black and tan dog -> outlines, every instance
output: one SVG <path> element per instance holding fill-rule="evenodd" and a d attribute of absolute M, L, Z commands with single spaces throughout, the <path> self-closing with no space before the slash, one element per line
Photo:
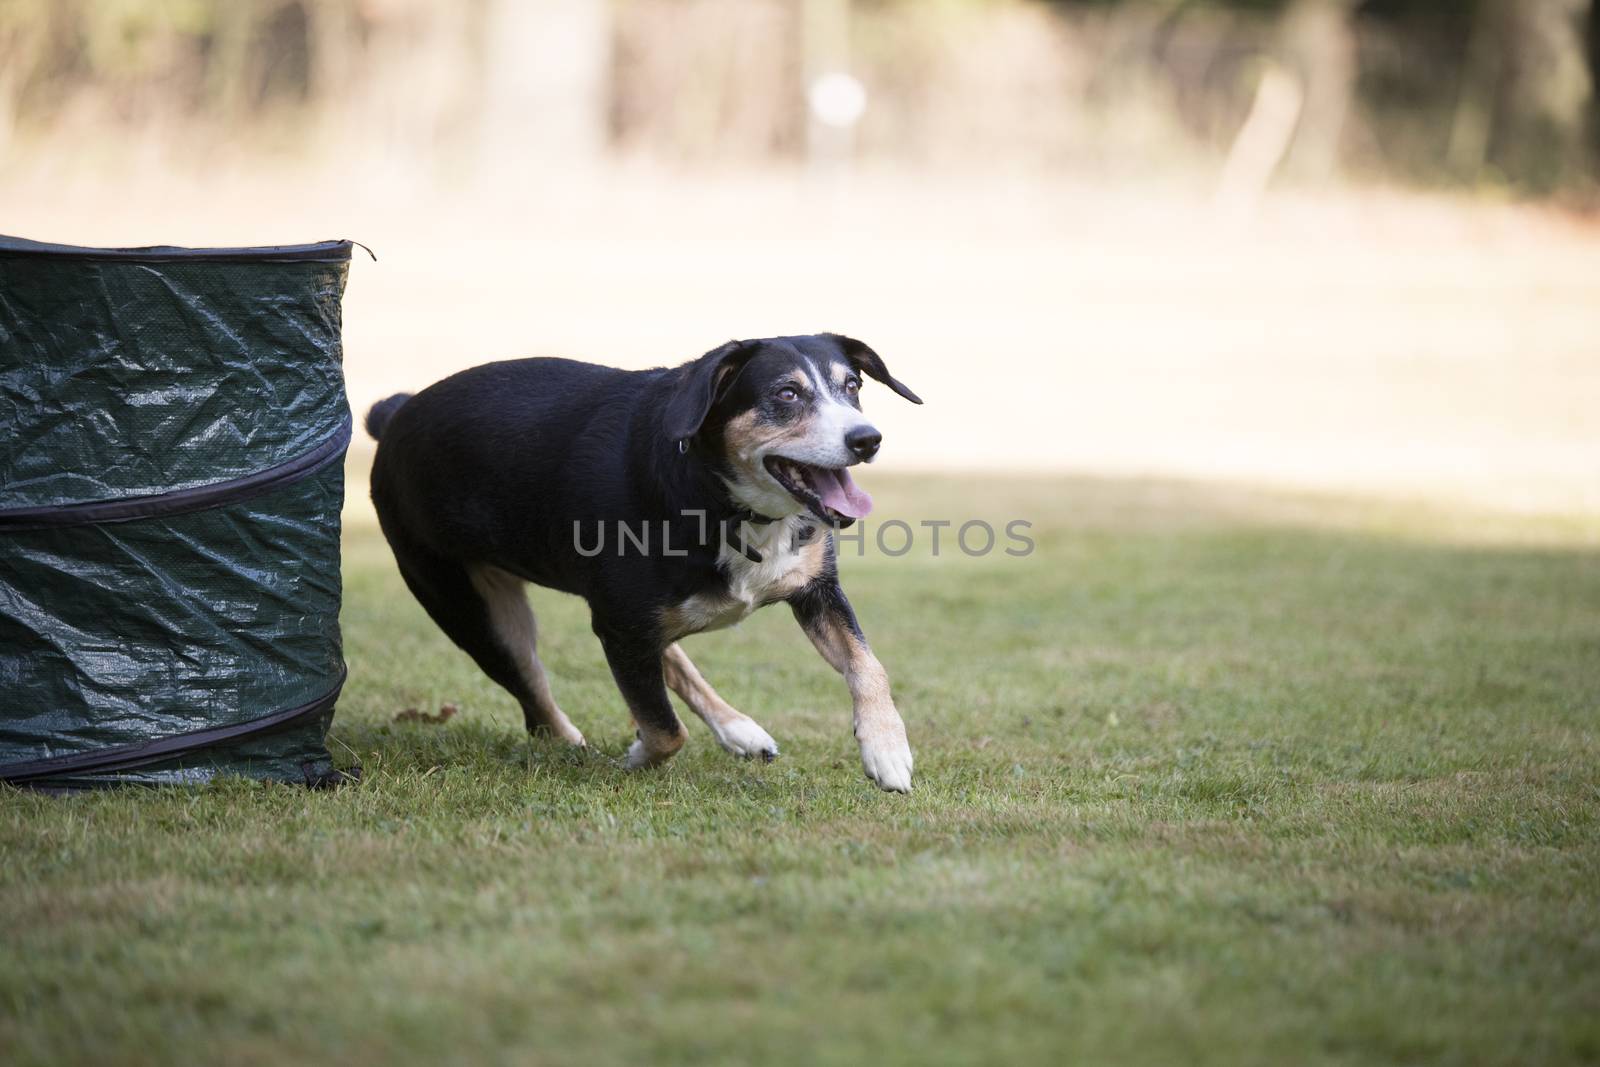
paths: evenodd
<path fill-rule="evenodd" d="M 432 618 L 490 677 L 518 698 L 529 730 L 549 730 L 579 746 L 585 739 L 556 704 L 535 647 L 535 622 L 523 589 L 530 582 L 584 597 L 611 670 L 638 729 L 626 763 L 635 768 L 662 764 L 687 738 L 667 694 L 668 686 L 704 720 L 724 749 L 738 756 L 773 759 L 778 746 L 763 728 L 720 698 L 676 643 L 687 635 L 734 624 L 764 605 L 784 600 L 825 660 L 845 676 L 854 704 L 854 730 L 867 776 L 886 791 L 911 789 L 912 754 L 882 666 L 870 650 L 838 581 L 833 530 L 867 514 L 872 500 L 855 485 L 847 468 L 875 456 L 882 437 L 860 411 L 862 374 L 875 379 L 910 401 L 922 403 L 867 345 L 848 337 L 821 335 L 730 342 L 683 366 L 634 372 L 560 359 L 529 359 L 489 364 L 454 375 L 413 396 L 399 395 L 373 405 L 366 426 L 380 442 L 372 475 L 372 499 L 404 579 Z"/>

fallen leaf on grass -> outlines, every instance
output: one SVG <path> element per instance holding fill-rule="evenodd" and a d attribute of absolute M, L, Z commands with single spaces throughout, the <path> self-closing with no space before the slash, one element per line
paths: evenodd
<path fill-rule="evenodd" d="M 437 714 L 426 713 L 414 708 L 406 709 L 395 716 L 394 722 L 416 722 L 434 725 L 443 725 L 459 711 L 457 705 L 448 703 L 441 706 Z"/>

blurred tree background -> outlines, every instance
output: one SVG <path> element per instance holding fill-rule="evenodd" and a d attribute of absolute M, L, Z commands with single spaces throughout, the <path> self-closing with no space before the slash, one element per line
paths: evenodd
<path fill-rule="evenodd" d="M 805 85 L 821 70 L 846 70 L 864 83 L 870 104 L 851 144 L 860 164 L 1121 175 L 1220 171 L 1242 185 L 1347 178 L 1511 189 L 1530 196 L 1591 189 L 1600 152 L 1600 114 L 1593 89 L 1600 50 L 1599 0 L 729 0 L 0 0 L 0 167 L 67 148 L 82 156 L 129 142 L 179 160 L 196 153 L 357 154 L 431 172 L 639 159 L 688 166 L 801 162 L 810 150 Z"/>

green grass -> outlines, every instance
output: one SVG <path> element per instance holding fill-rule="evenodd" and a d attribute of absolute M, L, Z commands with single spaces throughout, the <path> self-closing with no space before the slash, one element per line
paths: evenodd
<path fill-rule="evenodd" d="M 122 791 L 65 799 L 0 795 L 0 1057 L 9 1063 L 113 1062 L 892 1063 L 1516 1063 L 1600 1061 L 1600 553 L 1592 527 L 1200 488 L 1088 481 L 925 479 L 874 483 L 886 516 L 1032 518 L 1039 549 L 1030 558 L 846 558 L 845 583 L 890 674 L 918 756 L 914 795 L 881 795 L 860 776 L 845 691 L 780 608 L 686 645 L 714 685 L 778 737 L 784 756 L 772 766 L 734 763 L 691 721 L 692 744 L 664 771 L 629 775 L 614 764 L 632 733 L 577 602 L 541 591 L 534 597 L 558 697 L 596 749 L 587 755 L 523 738 L 515 708 L 425 621 L 370 526 L 349 530 L 345 621 L 351 677 L 333 734 L 336 757 L 365 766 L 364 784 L 327 794 L 233 781 L 197 791 Z M 394 723 L 399 710 L 461 705 L 447 726 Z"/>

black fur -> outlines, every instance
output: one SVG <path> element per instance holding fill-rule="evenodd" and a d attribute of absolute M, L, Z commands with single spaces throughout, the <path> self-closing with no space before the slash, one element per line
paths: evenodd
<path fill-rule="evenodd" d="M 838 343 L 848 359 L 863 373 L 886 385 L 903 398 L 920 406 L 924 402 L 908 387 L 891 375 L 880 356 L 868 346 L 856 339 L 834 334 L 826 334 L 821 336 Z"/>
<path fill-rule="evenodd" d="M 562 359 L 527 359 L 489 364 L 458 373 L 410 397 L 400 394 L 373 405 L 365 424 L 379 444 L 372 474 L 372 496 L 381 525 L 408 585 L 435 621 L 497 682 L 523 698 L 516 662 L 493 638 L 485 604 L 472 585 L 468 568 L 486 563 L 537 584 L 583 597 L 617 683 L 639 717 L 661 730 L 677 730 L 677 720 L 664 689 L 660 656 L 673 637 L 662 632 L 662 611 L 699 594 L 727 588 L 717 561 L 722 525 L 751 517 L 728 497 L 720 476 L 728 471 L 721 430 L 735 413 L 762 405 L 764 384 L 791 370 L 801 358 L 849 361 L 910 399 L 916 399 L 865 345 L 837 335 L 730 342 L 683 366 L 632 372 Z M 802 624 L 841 609 L 852 631 L 859 632 L 831 562 L 793 606 Z M 658 536 L 665 523 L 675 555 L 614 551 L 617 521 Z M 587 545 L 604 522 L 607 550 L 587 557 L 575 548 L 575 525 Z"/>
<path fill-rule="evenodd" d="M 725 390 L 733 375 L 758 350 L 759 342 L 735 341 L 721 346 L 685 367 L 679 386 L 671 397 L 663 416 L 667 433 L 674 440 L 685 441 L 699 432 L 714 403 L 719 387 Z"/>
<path fill-rule="evenodd" d="M 384 430 L 396 411 L 410 399 L 412 394 L 400 392 L 374 404 L 369 410 L 364 421 L 365 429 L 374 440 L 380 440 Z"/>

